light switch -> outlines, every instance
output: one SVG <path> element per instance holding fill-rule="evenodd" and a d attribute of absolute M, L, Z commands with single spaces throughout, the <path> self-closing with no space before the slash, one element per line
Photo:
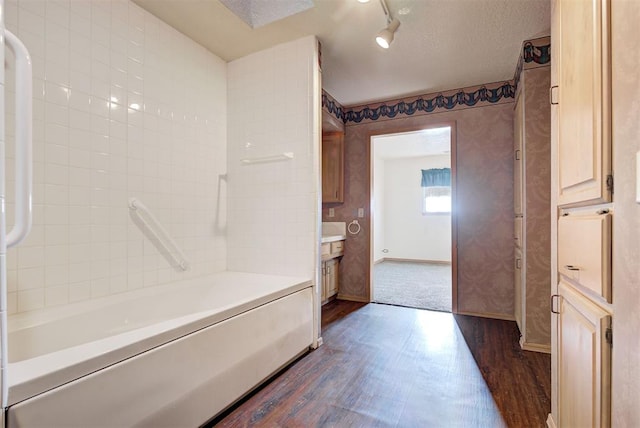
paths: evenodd
<path fill-rule="evenodd" d="M 330 217 L 330 218 L 335 216 L 335 209 L 333 208 L 329 208 L 328 217 Z"/>
<path fill-rule="evenodd" d="M 359 218 L 363 218 L 364 216 L 364 208 L 358 208 L 358 216 Z"/>

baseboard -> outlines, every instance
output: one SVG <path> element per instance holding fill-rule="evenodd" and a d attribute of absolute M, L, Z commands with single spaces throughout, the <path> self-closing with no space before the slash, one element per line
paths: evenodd
<path fill-rule="evenodd" d="M 357 302 L 370 303 L 370 302 L 367 298 L 360 296 L 356 296 L 341 294 L 340 293 L 336 296 L 340 300 L 354 301 Z"/>
<path fill-rule="evenodd" d="M 515 321 L 515 317 L 512 315 L 510 315 L 491 313 L 478 312 L 460 311 L 459 310 L 454 313 L 454 315 L 463 315 L 479 317 L 486 318 L 497 319 L 511 321 Z"/>
<path fill-rule="evenodd" d="M 526 342 L 522 336 L 521 337 L 519 342 L 522 349 L 528 351 L 539 352 L 544 353 L 551 354 L 551 349 L 550 345 L 545 345 L 533 343 Z"/>
<path fill-rule="evenodd" d="M 384 262 L 382 261 L 402 262 L 419 263 L 430 264 L 451 265 L 451 261 L 433 260 L 416 259 L 396 258 L 388 258 L 386 257 L 374 263 Z"/>
<path fill-rule="evenodd" d="M 546 421 L 547 425 L 548 428 L 556 428 L 556 426 L 555 422 L 553 418 L 553 416 L 550 412 Z"/>

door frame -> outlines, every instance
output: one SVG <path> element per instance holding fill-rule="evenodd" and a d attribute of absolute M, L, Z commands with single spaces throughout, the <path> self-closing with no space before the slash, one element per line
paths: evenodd
<path fill-rule="evenodd" d="M 373 244 L 374 234 L 374 217 L 375 215 L 373 203 L 373 188 L 374 182 L 373 178 L 372 139 L 375 137 L 393 134 L 416 132 L 435 128 L 450 127 L 451 181 L 451 259 L 452 297 L 452 306 L 451 310 L 453 314 L 458 313 L 458 298 L 457 229 L 458 225 L 457 218 L 457 129 L 455 121 L 444 121 L 411 126 L 391 127 L 369 133 L 368 138 L 367 152 L 369 171 L 369 209 L 370 213 L 369 242 L 369 292 L 368 301 L 373 302 L 373 290 L 374 248 Z"/>

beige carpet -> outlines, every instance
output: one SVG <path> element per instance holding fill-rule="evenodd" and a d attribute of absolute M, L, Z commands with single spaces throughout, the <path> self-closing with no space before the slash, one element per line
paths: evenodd
<path fill-rule="evenodd" d="M 451 265 L 407 262 L 385 261 L 374 266 L 374 302 L 432 310 L 450 312 L 452 303 L 451 298 Z"/>

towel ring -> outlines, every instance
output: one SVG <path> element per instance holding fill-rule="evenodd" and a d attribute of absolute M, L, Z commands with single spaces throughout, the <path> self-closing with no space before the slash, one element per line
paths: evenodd
<path fill-rule="evenodd" d="M 357 235 L 361 230 L 361 227 L 357 220 L 352 220 L 354 221 L 350 222 L 347 228 L 348 232 L 353 235 Z"/>

